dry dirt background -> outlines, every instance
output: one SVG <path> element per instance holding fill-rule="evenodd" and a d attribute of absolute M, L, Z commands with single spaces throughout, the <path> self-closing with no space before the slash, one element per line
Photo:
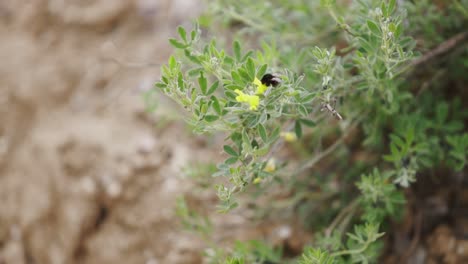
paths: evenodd
<path fill-rule="evenodd" d="M 155 114 L 149 114 L 145 109 L 141 94 L 151 88 L 159 76 L 159 64 L 165 62 L 172 51 L 167 40 L 179 24 L 191 25 L 190 20 L 198 15 L 203 9 L 198 0 L 88 0 L 84 1 L 58 0 L 2 0 L 0 6 L 0 264 L 123 263 L 201 263 L 203 244 L 197 237 L 182 231 L 174 211 L 176 197 L 187 193 L 192 204 L 215 205 L 217 201 L 213 189 L 206 192 L 193 192 L 193 184 L 180 176 L 180 168 L 191 161 L 213 161 L 219 154 L 209 141 L 194 137 L 180 123 L 169 121 L 178 112 L 162 97 Z M 261 226 L 248 219 L 248 214 L 237 213 L 228 217 L 218 215 L 213 208 L 205 212 L 213 212 L 214 235 L 213 242 L 218 246 L 236 239 L 263 238 L 280 244 L 290 237 L 300 237 L 288 223 L 288 219 Z M 296 240 L 292 245 L 299 252 L 302 245 Z"/>
<path fill-rule="evenodd" d="M 202 8 L 196 0 L 163 1 L 121 0 L 110 1 L 100 0 L 75 1 L 63 0 L 2 0 L 0 4 L 0 244 L 0 264 L 43 263 L 199 263 L 201 244 L 192 236 L 179 230 L 173 208 L 176 197 L 190 188 L 189 184 L 178 176 L 181 165 L 191 160 L 194 148 L 198 156 L 212 156 L 178 124 L 173 122 L 158 126 L 159 116 L 146 113 L 140 92 L 151 88 L 158 77 L 159 66 L 155 64 L 165 61 L 171 51 L 167 43 L 168 36 L 174 32 L 177 25 L 183 23 L 190 25 L 190 19 L 198 15 Z"/>

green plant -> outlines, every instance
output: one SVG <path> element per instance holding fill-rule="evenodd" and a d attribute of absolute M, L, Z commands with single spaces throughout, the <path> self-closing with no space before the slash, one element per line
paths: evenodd
<path fill-rule="evenodd" d="M 187 110 L 186 120 L 197 133 L 226 133 L 226 139 L 223 148 L 226 160 L 218 165 L 213 177 L 227 177 L 229 184 L 215 185 L 220 201 L 219 212 L 226 212 L 238 206 L 237 194 L 245 192 L 255 195 L 267 195 L 264 191 L 279 186 L 294 193 L 286 204 L 303 215 L 305 221 L 310 218 L 311 208 L 323 214 L 323 222 L 316 225 L 325 228 L 325 233 L 311 249 L 305 251 L 299 263 L 375 263 L 381 247 L 377 240 L 385 234 L 378 229 L 387 218 L 400 216 L 405 199 L 401 188 L 407 188 L 417 180 L 418 173 L 443 166 L 459 170 L 466 166 L 467 135 L 462 121 L 467 115 L 459 103 L 435 96 L 427 90 L 415 90 L 425 79 L 412 78 L 410 74 L 418 66 L 413 63 L 418 50 L 415 41 L 404 32 L 410 32 L 423 39 L 437 34 L 438 30 L 428 31 L 429 24 L 443 19 L 443 15 L 436 13 L 427 20 L 407 16 L 406 8 L 413 13 L 423 10 L 435 10 L 428 1 L 400 6 L 394 0 L 386 1 L 366 0 L 338 3 L 331 0 L 313 1 L 238 1 L 218 0 L 211 3 L 213 14 L 204 16 L 203 24 L 221 17 L 222 24 L 241 29 L 232 43 L 220 45 L 213 38 L 208 43 L 202 40 L 198 23 L 190 32 L 179 26 L 177 39 L 170 39 L 170 43 L 179 51 L 162 68 L 161 81 L 155 84 L 160 90 Z M 284 148 L 286 143 L 299 154 L 298 162 L 277 162 L 275 158 Z M 351 165 L 347 163 L 357 151 L 373 157 Z M 245 257 L 238 258 L 233 255 L 225 263 L 247 263 Z M 458 29 L 464 22 L 451 17 L 450 29 Z M 280 84 L 262 81 L 266 74 L 273 74 Z M 332 173 L 319 165 L 324 160 L 335 165 Z M 322 201 L 337 204 L 336 208 L 321 208 Z M 464 13 L 458 1 L 450 11 Z M 441 37 L 430 41 L 440 42 L 445 38 Z M 354 225 L 354 233 L 346 232 Z M 425 42 L 427 48 L 434 44 Z"/>

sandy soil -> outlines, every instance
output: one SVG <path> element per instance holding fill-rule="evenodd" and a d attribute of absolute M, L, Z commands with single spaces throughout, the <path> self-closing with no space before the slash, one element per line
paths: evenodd
<path fill-rule="evenodd" d="M 180 166 L 191 160 L 193 149 L 202 154 L 204 150 L 179 123 L 167 122 L 158 126 L 160 113 L 171 112 L 160 105 L 156 114 L 147 114 L 140 93 L 151 88 L 158 77 L 159 63 L 163 62 L 171 51 L 166 40 L 180 22 L 190 25 L 190 19 L 196 16 L 202 7 L 194 0 L 164 1 L 152 0 L 82 1 L 48 0 L 26 1 L 0 1 L 0 246 L 0 263 L 183 263 L 198 263 L 201 259 L 199 252 L 201 245 L 194 237 L 180 231 L 173 210 L 176 197 L 191 187 L 179 177 Z"/>

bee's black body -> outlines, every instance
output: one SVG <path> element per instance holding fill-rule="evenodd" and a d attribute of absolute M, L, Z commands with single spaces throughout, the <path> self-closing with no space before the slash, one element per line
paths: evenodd
<path fill-rule="evenodd" d="M 279 85 L 281 82 L 281 80 L 279 76 L 275 74 L 270 74 L 268 73 L 264 75 L 263 76 L 261 79 L 261 83 L 267 86 L 271 86 L 275 87 Z"/>

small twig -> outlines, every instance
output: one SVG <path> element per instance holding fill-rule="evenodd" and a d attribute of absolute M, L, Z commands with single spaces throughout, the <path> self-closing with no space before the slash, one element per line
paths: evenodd
<path fill-rule="evenodd" d="M 405 253 L 401 258 L 401 263 L 408 263 L 408 260 L 416 249 L 420 240 L 421 231 L 422 219 L 422 215 L 421 211 L 418 211 L 415 216 L 414 235 L 409 247 L 408 248 Z"/>
<path fill-rule="evenodd" d="M 312 167 L 318 162 L 325 157 L 335 150 L 344 140 L 349 133 L 349 131 L 351 131 L 356 127 L 359 122 L 358 123 L 358 120 L 351 125 L 341 137 L 330 146 L 328 148 L 321 152 L 312 159 L 307 162 L 299 167 L 295 170 L 294 175 L 296 175 Z"/>
<path fill-rule="evenodd" d="M 426 63 L 434 58 L 446 53 L 451 50 L 465 43 L 468 39 L 468 31 L 466 31 L 456 35 L 445 41 L 439 45 L 434 49 L 433 49 L 422 56 L 412 61 L 411 64 L 414 68 L 414 66 L 418 66 Z"/>
<path fill-rule="evenodd" d="M 352 213 L 357 205 L 358 205 L 359 199 L 355 199 L 343 209 L 340 212 L 335 218 L 328 228 L 325 230 L 325 234 L 327 237 L 331 236 L 332 233 L 335 228 L 342 220 L 343 219 L 345 219 L 347 215 Z"/>

